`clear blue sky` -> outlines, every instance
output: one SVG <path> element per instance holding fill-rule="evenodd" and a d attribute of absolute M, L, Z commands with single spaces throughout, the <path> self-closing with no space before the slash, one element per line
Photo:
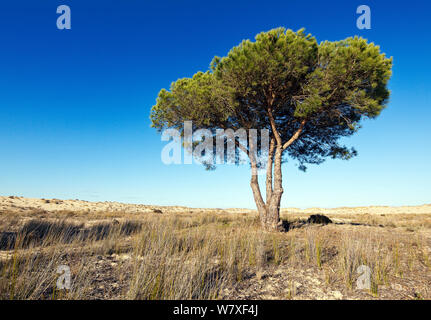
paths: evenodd
<path fill-rule="evenodd" d="M 155 1 L 151 0 L 84 1 L 68 0 L 20 1 L 4 0 L 0 6 L 0 195 L 109 201 L 200 207 L 254 207 L 249 181 L 249 168 L 225 165 L 210 173 L 197 165 L 163 165 L 160 156 L 164 144 L 158 133 L 150 127 L 149 114 L 158 92 L 180 77 L 191 76 L 198 70 L 206 71 L 214 55 L 223 56 L 243 39 L 252 39 L 257 33 L 281 26 L 296 30 L 303 27 L 320 41 L 341 39 L 358 34 L 380 45 L 384 53 L 394 57 L 393 77 L 390 83 L 391 99 L 388 107 L 377 120 L 365 122 L 362 131 L 345 142 L 358 150 L 359 156 L 349 161 L 329 160 L 321 166 L 310 166 L 307 173 L 299 172 L 293 162 L 284 165 L 284 186 L 283 207 L 323 207 L 369 205 L 411 205 L 431 203 L 431 139 L 431 85 L 430 38 L 431 4 L 425 1 L 409 0 L 396 5 L 391 1 L 300 1 L 295 0 L 273 1 Z M 72 13 L 72 30 L 57 30 L 56 25 L 56 7 L 62 4 L 70 5 Z M 372 13 L 372 30 L 356 29 L 356 8 L 362 4 L 370 5 Z"/>

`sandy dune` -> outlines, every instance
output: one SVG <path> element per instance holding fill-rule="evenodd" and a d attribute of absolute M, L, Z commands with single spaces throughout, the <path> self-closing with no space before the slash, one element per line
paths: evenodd
<path fill-rule="evenodd" d="M 253 212 L 255 210 L 235 208 L 222 210 L 218 209 L 213 209 L 191 208 L 180 206 L 160 206 L 137 204 L 129 204 L 117 202 L 92 202 L 81 200 L 38 199 L 13 196 L 0 196 L 0 211 L 17 212 L 28 212 L 38 210 L 49 212 L 64 211 L 115 212 L 140 213 L 152 212 L 159 210 L 173 212 L 221 211 L 232 212 Z M 283 208 L 281 213 L 313 214 L 318 213 L 330 215 L 343 214 L 431 214 L 431 204 L 417 206 L 402 206 L 398 207 L 380 206 L 358 207 L 322 208 L 311 208 L 307 209 L 291 208 Z"/>
<path fill-rule="evenodd" d="M 313 214 L 318 213 L 330 215 L 343 214 L 431 214 L 431 204 L 425 204 L 427 205 L 415 206 L 401 206 L 397 207 L 385 206 L 378 206 L 356 207 L 350 207 L 328 208 L 314 208 L 304 209 L 292 208 L 282 209 L 282 212 L 299 213 L 297 214 L 306 213 Z"/>

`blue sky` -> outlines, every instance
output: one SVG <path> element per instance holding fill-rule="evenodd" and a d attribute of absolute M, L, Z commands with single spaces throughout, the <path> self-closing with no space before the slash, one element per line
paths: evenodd
<path fill-rule="evenodd" d="M 150 125 L 149 114 L 159 90 L 167 87 L 178 78 L 190 76 L 200 70 L 206 71 L 214 55 L 222 56 L 244 39 L 252 39 L 257 33 L 281 26 L 296 30 L 303 27 L 320 41 L 342 39 L 355 35 L 360 35 L 380 45 L 383 52 L 394 57 L 393 76 L 390 83 L 392 93 L 389 106 L 378 119 L 365 122 L 362 131 L 345 142 L 358 150 L 359 156 L 349 161 L 330 160 L 319 166 L 310 166 L 306 173 L 297 170 L 294 163 L 284 165 L 284 186 L 283 207 L 324 207 L 370 205 L 413 205 L 431 203 L 430 138 L 431 67 L 429 42 L 431 6 L 429 2 L 413 0 L 399 4 L 388 1 L 251 1 L 119 1 L 78 1 L 74 0 L 14 1 L 1 1 L 0 9 L 0 195 L 127 202 L 166 205 L 183 205 L 195 207 L 254 207 L 249 181 L 249 167 L 221 166 L 210 173 L 198 165 L 163 165 L 160 156 L 165 143 Z M 72 13 L 72 30 L 56 29 L 56 7 L 62 4 L 70 5 Z M 362 4 L 370 5 L 372 15 L 372 30 L 356 29 L 356 8 Z"/>

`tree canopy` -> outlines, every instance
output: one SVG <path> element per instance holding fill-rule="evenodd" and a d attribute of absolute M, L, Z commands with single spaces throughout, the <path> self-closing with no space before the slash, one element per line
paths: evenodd
<path fill-rule="evenodd" d="M 268 129 L 272 139 L 284 154 L 299 161 L 300 168 L 305 170 L 306 163 L 319 164 L 328 157 L 346 159 L 356 155 L 356 151 L 339 143 L 340 138 L 352 135 L 359 129 L 362 118 L 376 118 L 388 103 L 389 91 L 386 87 L 391 75 L 392 60 L 380 52 L 380 47 L 360 37 L 352 37 L 339 41 L 325 41 L 318 43 L 316 39 L 302 29 L 296 32 L 282 28 L 278 28 L 256 35 L 255 41 L 245 40 L 235 47 L 224 57 L 215 57 L 211 63 L 208 71 L 196 73 L 192 78 L 184 78 L 173 82 L 169 90 L 161 89 L 151 113 L 152 124 L 156 129 L 175 128 L 182 130 L 183 121 L 193 121 L 193 128 L 224 129 Z"/>

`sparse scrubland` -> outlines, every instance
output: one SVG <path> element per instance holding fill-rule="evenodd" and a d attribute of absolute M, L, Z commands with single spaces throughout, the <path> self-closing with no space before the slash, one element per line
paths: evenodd
<path fill-rule="evenodd" d="M 66 203 L 75 203 L 75 209 L 63 210 L 64 200 L 33 199 L 31 203 L 24 198 L 0 196 L 0 299 L 431 299 L 431 206 L 411 207 L 404 214 L 397 209 L 391 214 L 391 208 L 372 209 L 362 208 L 356 212 L 351 208 L 323 211 L 334 223 L 326 225 L 312 225 L 306 223 L 308 216 L 317 210 L 282 210 L 281 216 L 287 232 L 266 232 L 261 230 L 257 212 L 250 210 L 195 209 L 180 207 L 158 207 L 72 201 Z M 69 266 L 71 271 L 71 288 L 67 290 L 56 289 L 57 269 L 61 265 Z M 371 289 L 358 289 L 356 283 L 359 276 L 358 269 L 363 264 L 371 269 Z M 95 206 L 105 210 L 94 210 Z"/>

